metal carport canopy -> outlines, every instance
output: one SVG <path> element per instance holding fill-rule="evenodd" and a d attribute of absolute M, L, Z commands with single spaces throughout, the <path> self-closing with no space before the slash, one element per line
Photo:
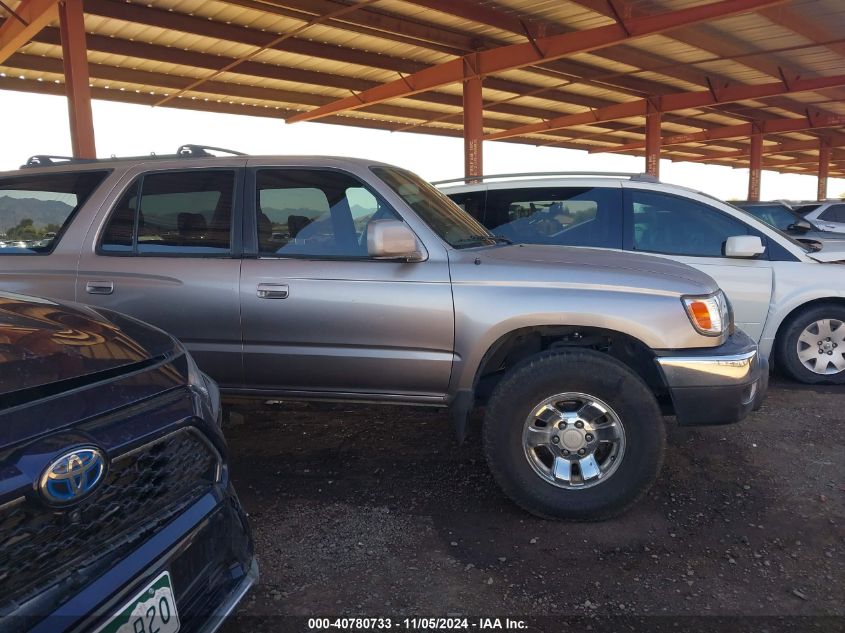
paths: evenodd
<path fill-rule="evenodd" d="M 759 197 L 759 170 L 764 167 L 787 173 L 819 174 L 819 196 L 826 194 L 826 176 L 845 176 L 842 129 L 845 118 L 845 4 L 840 0 L 494 0 L 152 0 L 4 0 L 0 5 L 0 88 L 68 95 L 74 153 L 86 157 L 95 153 L 90 98 L 162 106 L 272 117 L 465 137 L 467 176 L 481 174 L 482 139 L 644 155 L 646 170 L 657 175 L 660 157 L 751 168 L 749 198 Z"/>

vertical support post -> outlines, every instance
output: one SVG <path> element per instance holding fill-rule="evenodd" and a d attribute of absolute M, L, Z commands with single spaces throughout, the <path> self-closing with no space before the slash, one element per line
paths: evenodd
<path fill-rule="evenodd" d="M 762 143 L 763 137 L 761 127 L 759 123 L 755 122 L 752 125 L 752 133 L 750 139 L 749 181 L 748 192 L 748 201 L 760 201 L 762 158 Z"/>
<path fill-rule="evenodd" d="M 60 29 L 71 138 L 74 158 L 96 158 L 96 153 L 87 56 L 87 49 L 82 0 L 63 0 L 59 5 Z"/>
<path fill-rule="evenodd" d="M 817 200 L 823 200 L 827 198 L 827 185 L 829 172 L 829 168 L 831 156 L 831 146 L 827 138 L 821 138 L 819 142 L 819 156 L 818 173 L 817 196 Z"/>
<path fill-rule="evenodd" d="M 662 115 L 649 98 L 648 102 L 646 118 L 646 139 L 645 172 L 659 179 L 659 166 L 661 147 L 661 123 Z"/>
<path fill-rule="evenodd" d="M 463 118 L 465 165 L 465 177 L 469 179 L 473 177 L 480 177 L 483 172 L 483 158 L 482 154 L 483 126 L 482 79 L 476 76 L 465 80 L 463 84 Z"/>

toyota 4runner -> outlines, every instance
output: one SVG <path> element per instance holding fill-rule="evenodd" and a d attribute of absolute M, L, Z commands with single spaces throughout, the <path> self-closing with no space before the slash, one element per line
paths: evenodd
<path fill-rule="evenodd" d="M 658 474 L 666 439 L 661 413 L 674 413 L 681 425 L 739 422 L 764 395 L 767 373 L 753 341 L 734 326 L 730 303 L 709 275 L 662 258 L 597 249 L 515 245 L 496 237 L 427 183 L 406 170 L 370 161 L 332 157 L 212 156 L 204 147 L 184 146 L 176 155 L 91 161 L 34 157 L 25 168 L 0 175 L 0 228 L 8 238 L 1 250 L 0 288 L 77 301 L 121 311 L 157 325 L 181 339 L 200 365 L 230 395 L 398 403 L 449 407 L 459 438 L 465 439 L 467 415 L 475 405 L 486 405 L 482 444 L 492 472 L 504 491 L 524 509 L 544 517 L 597 520 L 623 511 L 645 491 Z"/>

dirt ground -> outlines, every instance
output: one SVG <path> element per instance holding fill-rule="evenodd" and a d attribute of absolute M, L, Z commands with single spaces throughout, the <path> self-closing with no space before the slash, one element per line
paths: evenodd
<path fill-rule="evenodd" d="M 736 630 L 743 621 L 753 630 L 845 631 L 845 387 L 807 387 L 775 379 L 763 409 L 737 426 L 680 428 L 668 417 L 668 445 L 662 473 L 649 495 L 618 520 L 592 524 L 548 522 L 527 515 L 503 496 L 488 473 L 476 434 L 461 447 L 454 441 L 445 411 L 427 409 L 289 403 L 239 408 L 243 422 L 227 425 L 234 481 L 250 517 L 262 578 L 223 629 L 229 633 L 242 630 L 307 631 L 307 617 L 392 617 L 394 630 L 420 629 L 401 625 L 403 618 L 470 616 L 478 629 L 479 617 L 529 618 L 527 630 L 563 630 L 566 622 L 579 622 L 578 630 L 622 630 L 632 622 L 654 631 L 661 622 L 671 630 Z M 591 626 L 609 616 L 614 626 Z"/>

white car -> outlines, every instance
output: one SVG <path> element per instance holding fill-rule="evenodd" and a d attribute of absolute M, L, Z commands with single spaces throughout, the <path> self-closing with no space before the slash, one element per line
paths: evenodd
<path fill-rule="evenodd" d="M 649 176 L 612 174 L 599 175 L 569 174 L 516 175 L 489 177 L 472 184 L 440 186 L 442 191 L 496 234 L 515 242 L 595 247 L 651 253 L 688 264 L 712 276 L 731 299 L 737 325 L 758 342 L 761 354 L 796 380 L 807 383 L 845 384 L 845 243 L 832 240 L 814 248 L 801 243 L 742 210 L 706 194 L 683 187 L 661 183 Z"/>
<path fill-rule="evenodd" d="M 803 215 L 807 219 L 824 231 L 829 231 L 839 233 L 845 233 L 845 200 L 835 200 L 803 205 L 796 210 Z"/>

